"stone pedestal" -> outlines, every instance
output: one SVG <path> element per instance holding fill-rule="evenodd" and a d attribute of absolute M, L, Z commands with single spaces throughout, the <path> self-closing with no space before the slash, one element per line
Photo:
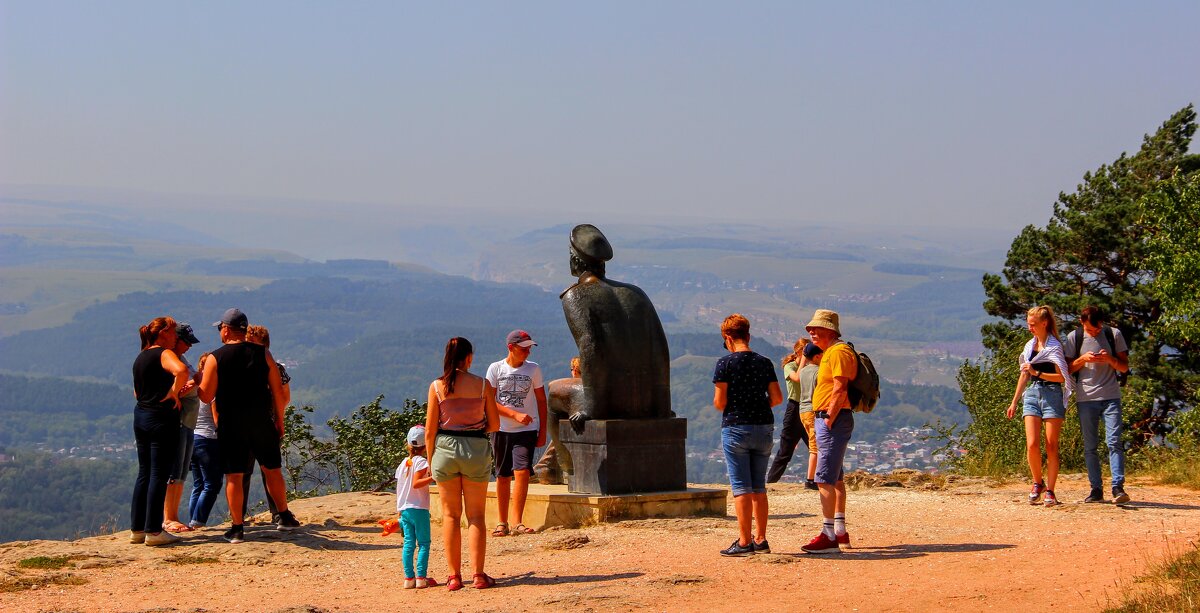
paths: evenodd
<path fill-rule="evenodd" d="M 607 496 L 569 493 L 565 485 L 545 485 L 530 483 L 523 520 L 525 525 L 539 531 L 556 526 L 574 528 L 602 523 L 651 518 L 690 517 L 725 517 L 727 513 L 727 490 L 690 488 L 685 490 L 644 494 L 634 494 Z M 489 530 L 499 522 L 495 483 L 490 483 L 484 517 Z M 431 509 L 441 509 L 436 485 L 431 485 Z M 440 525 L 442 519 L 440 512 L 433 512 L 430 520 Z M 388 516 L 394 516 L 395 500 L 391 493 L 391 505 Z M 382 512 L 366 523 L 372 523 Z"/>
<path fill-rule="evenodd" d="M 679 491 L 687 490 L 685 444 L 687 429 L 686 418 L 662 419 L 623 419 L 586 421 L 582 433 L 576 433 L 571 424 L 564 420 L 560 423 L 559 440 L 569 451 L 572 458 L 573 471 L 568 481 L 570 493 L 609 495 Z"/>

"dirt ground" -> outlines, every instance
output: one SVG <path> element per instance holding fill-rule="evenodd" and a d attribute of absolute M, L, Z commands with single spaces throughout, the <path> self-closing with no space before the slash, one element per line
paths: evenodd
<path fill-rule="evenodd" d="M 62 542 L 40 541 L 0 544 L 0 586 L 23 582 L 33 589 L 0 592 L 0 611 L 379 611 L 660 610 L 664 611 L 749 610 L 857 611 L 1098 609 L 1119 601 L 1124 591 L 1140 589 L 1135 579 L 1152 563 L 1195 547 L 1200 537 L 1200 492 L 1132 482 L 1127 487 L 1135 502 L 1125 506 L 1080 504 L 1088 488 L 1081 475 L 1066 476 L 1057 489 L 1065 505 L 1050 509 L 1025 503 L 1025 485 L 962 481 L 937 491 L 915 487 L 867 487 L 850 493 L 847 524 L 855 547 L 840 555 L 808 556 L 799 550 L 820 528 L 817 495 L 796 485 L 771 486 L 769 538 L 774 553 L 744 558 L 723 558 L 717 553 L 736 537 L 731 508 L 727 518 L 654 519 L 549 531 L 533 535 L 488 538 L 487 569 L 499 582 L 490 590 L 402 590 L 401 537 L 381 537 L 374 520 L 393 515 L 393 496 L 357 492 L 295 502 L 293 509 L 305 528 L 285 534 L 265 525 L 247 527 L 247 542 L 233 546 L 221 540 L 222 527 L 212 527 L 187 536 L 181 543 L 159 548 L 127 544 L 127 533 Z M 75 555 L 62 570 L 28 570 L 16 566 L 22 558 Z M 439 528 L 434 525 L 430 573 L 441 582 L 447 576 Z"/>

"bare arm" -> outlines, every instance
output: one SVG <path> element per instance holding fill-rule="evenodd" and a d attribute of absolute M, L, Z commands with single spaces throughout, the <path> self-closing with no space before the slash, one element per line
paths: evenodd
<path fill-rule="evenodd" d="M 484 393 L 485 401 L 485 413 L 487 421 L 486 432 L 494 432 L 498 431 L 500 427 L 499 414 L 499 406 L 495 401 L 496 392 L 490 383 L 485 380 L 484 383 L 485 389 Z"/>
<path fill-rule="evenodd" d="M 188 377 L 187 368 L 174 352 L 168 349 L 161 352 L 160 363 L 163 369 L 174 376 L 174 380 L 172 386 L 165 400 L 169 399 L 173 400 L 173 405 L 177 410 L 181 405 L 179 399 L 179 395 L 181 391 L 188 382 Z"/>
<path fill-rule="evenodd" d="M 724 382 L 714 383 L 714 395 L 713 404 L 716 410 L 723 412 L 727 406 L 728 390 L 728 383 Z"/>
<path fill-rule="evenodd" d="M 1107 356 L 1107 362 L 1113 369 L 1123 373 L 1129 371 L 1128 356 L 1128 351 L 1110 355 Z"/>
<path fill-rule="evenodd" d="M 768 395 L 771 407 L 779 405 L 783 399 L 782 393 L 778 381 L 772 381 L 768 387 Z"/>
<path fill-rule="evenodd" d="M 439 412 L 440 408 L 436 390 L 437 381 L 436 380 L 430 384 L 428 391 L 426 404 L 427 412 L 425 428 L 425 441 L 428 457 L 431 463 L 435 449 L 436 440 L 439 421 Z"/>
<path fill-rule="evenodd" d="M 1029 378 L 1029 374 L 1023 368 L 1017 384 L 1014 396 L 1006 412 L 1007 418 L 1011 419 L 1014 415 L 1019 402 Z"/>
<path fill-rule="evenodd" d="M 285 394 L 279 370 L 269 350 L 264 351 L 268 366 L 268 383 L 271 391 L 274 407 L 273 407 L 276 418 L 275 422 L 277 431 L 281 438 L 284 434 L 284 417 L 288 399 Z"/>
<path fill-rule="evenodd" d="M 412 485 L 413 489 L 417 489 L 425 487 L 433 482 L 433 478 L 430 469 L 426 468 L 413 474 L 412 481 Z"/>
<path fill-rule="evenodd" d="M 217 389 L 217 361 L 214 355 L 209 355 L 208 359 L 205 360 L 200 372 L 201 374 L 201 380 L 199 385 L 198 394 L 201 401 L 207 403 L 213 403 L 215 398 L 215 393 Z"/>

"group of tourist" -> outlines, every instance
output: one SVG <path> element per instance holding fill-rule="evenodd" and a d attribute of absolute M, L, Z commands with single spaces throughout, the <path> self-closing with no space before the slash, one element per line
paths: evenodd
<path fill-rule="evenodd" d="M 290 397 L 286 370 L 271 357 L 266 328 L 249 326 L 245 313 L 230 308 L 216 325 L 223 344 L 192 367 L 183 355 L 198 341 L 191 327 L 161 316 L 140 329 L 142 350 L 134 362 L 135 424 L 139 469 L 132 500 L 131 542 L 159 545 L 177 541 L 173 533 L 193 530 L 206 524 L 223 479 L 233 525 L 223 537 L 234 544 L 243 541 L 249 473 L 259 463 L 274 522 L 283 531 L 300 526 L 287 507 L 280 452 L 284 411 Z M 535 343 L 527 332 L 515 329 L 506 338 L 507 356 L 491 364 L 482 377 L 471 372 L 474 350 L 467 338 L 453 337 L 445 346 L 442 375 L 429 384 L 426 423 L 408 432 L 409 459 L 397 469 L 397 528 L 405 531 L 405 588 L 438 585 L 427 576 L 429 540 L 429 483 L 438 483 L 442 530 L 449 570 L 448 590 L 462 589 L 462 519 L 465 514 L 474 588 L 488 588 L 496 582 L 484 570 L 486 547 L 485 505 L 489 480 L 496 478 L 499 522 L 490 533 L 493 537 L 532 533 L 523 518 L 535 451 L 547 442 L 547 398 L 540 366 L 528 358 Z M 852 347 L 842 340 L 838 312 L 818 308 L 783 364 L 787 395 L 779 448 L 772 463 L 774 407 L 784 400 L 773 363 L 750 349 L 750 323 L 741 313 L 728 316 L 720 325 L 725 355 L 715 364 L 713 405 L 722 415 L 721 442 L 734 501 L 739 536 L 721 555 L 740 556 L 769 552 L 767 483 L 780 480 L 800 441 L 809 449 L 804 488 L 819 490 L 823 528 L 802 550 L 813 554 L 832 553 L 851 543 L 845 520 L 846 502 L 843 461 L 855 426 L 849 388 L 857 373 L 858 359 Z M 1126 502 L 1120 397 L 1121 374 L 1128 372 L 1128 349 L 1119 331 L 1106 325 L 1102 312 L 1090 306 L 1080 313 L 1081 327 L 1061 342 L 1051 307 L 1030 308 L 1026 321 L 1032 337 L 1019 355 L 1020 377 L 1006 416 L 1012 418 L 1021 403 L 1033 482 L 1029 503 L 1060 504 L 1054 490 L 1059 464 L 1058 441 L 1070 393 L 1077 395 L 1090 488 L 1086 503 L 1104 501 L 1097 448 L 1099 421 L 1105 421 L 1114 503 Z M 188 523 L 179 521 L 178 510 L 188 466 L 194 473 Z M 1043 431 L 1047 458 L 1043 479 L 1041 449 Z"/>
<path fill-rule="evenodd" d="M 770 552 L 766 534 L 768 511 L 766 483 L 779 481 L 800 441 L 810 447 L 805 488 L 819 490 L 823 528 L 802 550 L 808 553 L 833 553 L 851 544 L 845 521 L 846 499 L 843 462 L 853 431 L 854 419 L 848 390 L 857 373 L 858 361 L 852 346 L 841 340 L 838 313 L 819 308 L 805 328 L 811 338 L 798 340 L 783 362 L 788 393 L 778 451 L 768 473 L 774 422 L 771 410 L 782 398 L 772 361 L 750 350 L 749 320 L 737 313 L 727 316 L 720 328 L 727 355 L 718 360 L 714 375 L 714 407 L 722 413 L 722 443 L 738 526 L 738 539 L 719 553 L 728 557 Z M 1006 417 L 1013 418 L 1020 402 L 1026 433 L 1028 463 L 1034 482 L 1028 497 L 1030 504 L 1060 505 L 1054 489 L 1060 463 L 1058 442 L 1070 394 L 1076 395 L 1090 490 L 1083 503 L 1104 502 L 1098 445 L 1100 421 L 1104 423 L 1109 454 L 1113 503 L 1122 504 L 1131 499 L 1124 489 L 1124 446 L 1122 440 L 1121 385 L 1128 368 L 1128 348 L 1118 329 L 1107 325 L 1103 313 L 1092 305 L 1080 311 L 1080 328 L 1068 334 L 1065 343 L 1059 339 L 1054 311 L 1046 305 L 1029 309 L 1026 322 L 1032 336 L 1019 355 L 1020 377 Z M 1046 456 L 1044 479 L 1041 447 L 1044 434 Z"/>
<path fill-rule="evenodd" d="M 1024 346 L 1019 356 L 1020 374 L 1013 398 L 1006 411 L 1007 418 L 1014 418 L 1019 402 L 1025 427 L 1027 456 L 1033 482 L 1028 498 L 1030 504 L 1060 505 L 1055 489 L 1060 463 L 1059 440 L 1070 394 L 1075 393 L 1084 447 L 1084 455 L 1090 490 L 1083 503 L 1097 503 L 1104 501 L 1101 465 L 1098 450 L 1100 420 L 1104 422 L 1109 457 L 1113 503 L 1129 503 L 1130 497 L 1124 489 L 1125 450 L 1122 438 L 1121 385 L 1129 370 L 1127 345 L 1119 329 L 1108 325 L 1102 311 L 1094 306 L 1085 307 L 1079 314 L 1080 328 L 1069 333 L 1065 343 L 1060 339 L 1054 310 L 1048 306 L 1037 306 L 1028 310 L 1026 321 L 1032 337 Z M 1045 472 L 1043 476 L 1041 450 L 1044 435 L 1046 457 Z"/>
<path fill-rule="evenodd" d="M 789 394 L 779 449 L 768 474 L 774 427 L 772 408 L 783 400 L 773 363 L 750 349 L 750 322 L 738 312 L 726 317 L 721 326 L 723 345 L 728 354 L 717 361 L 714 374 L 714 407 L 722 413 L 722 446 L 734 502 L 739 538 L 719 553 L 733 557 L 771 552 L 767 536 L 768 503 L 766 484 L 780 479 L 799 441 L 804 440 L 809 448 L 806 488 L 819 490 L 823 521 L 822 531 L 801 549 L 808 553 L 820 554 L 836 552 L 851 542 L 845 523 L 846 493 L 842 463 L 852 435 L 854 423 L 848 389 L 857 372 L 857 358 L 852 348 L 841 339 L 838 313 L 819 308 L 805 328 L 811 338 L 797 341 L 791 354 L 783 360 Z"/>
<path fill-rule="evenodd" d="M 246 314 L 232 307 L 215 324 L 223 346 L 202 356 L 194 369 L 183 355 L 199 342 L 191 326 L 166 316 L 156 318 L 140 329 L 142 350 L 134 361 L 133 376 L 136 401 L 134 430 L 139 467 L 131 507 L 131 543 L 155 546 L 179 541 L 175 533 L 193 531 L 206 524 L 224 479 L 226 497 L 233 523 L 223 536 L 229 543 L 243 542 L 248 484 L 246 476 L 258 462 L 272 513 L 272 521 L 279 530 L 291 530 L 301 526 L 287 507 L 280 446 L 284 430 L 284 411 L 290 399 L 287 372 L 269 353 L 269 332 L 261 326 L 250 326 Z M 187 471 L 193 472 L 193 488 L 189 503 L 189 522 L 182 522 L 178 514 Z"/>

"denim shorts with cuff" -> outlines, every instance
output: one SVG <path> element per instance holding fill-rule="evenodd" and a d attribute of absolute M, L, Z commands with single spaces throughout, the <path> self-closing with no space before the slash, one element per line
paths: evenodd
<path fill-rule="evenodd" d="M 732 492 L 735 497 L 749 493 L 766 493 L 766 475 L 773 443 L 773 424 L 761 425 L 737 425 L 723 427 L 721 442 Z"/>

